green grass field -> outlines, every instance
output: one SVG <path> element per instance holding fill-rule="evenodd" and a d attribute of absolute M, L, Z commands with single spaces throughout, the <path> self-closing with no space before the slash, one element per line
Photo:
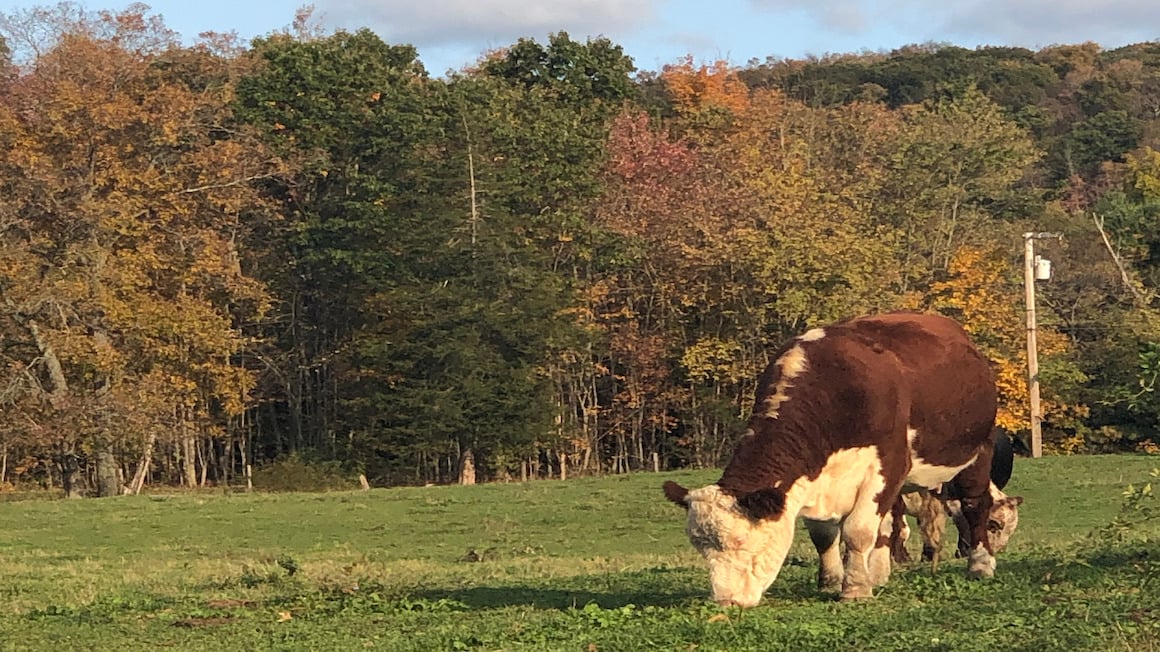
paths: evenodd
<path fill-rule="evenodd" d="M 659 484 L 669 478 L 697 486 L 716 479 L 717 471 L 653 474 L 470 487 L 430 487 L 319 494 L 246 494 L 206 493 L 76 501 L 27 500 L 0 504 L 0 650 L 576 650 L 949 650 L 956 652 L 1010 650 L 1160 650 L 1160 515 L 1119 533 L 1119 539 L 1089 536 L 1117 515 L 1125 485 L 1145 483 L 1157 457 L 1104 456 L 1019 460 L 1008 492 L 1026 496 L 1019 527 L 993 581 L 968 582 L 960 559 L 944 563 L 936 576 L 921 564 L 899 569 L 874 601 L 846 605 L 813 589 L 816 557 L 802 535 L 762 606 L 751 610 L 721 609 L 707 601 L 707 573 L 683 534 L 683 513 L 663 499 Z"/>

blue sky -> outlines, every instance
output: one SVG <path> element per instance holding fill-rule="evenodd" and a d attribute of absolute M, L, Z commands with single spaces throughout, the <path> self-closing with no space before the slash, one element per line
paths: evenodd
<path fill-rule="evenodd" d="M 427 69 L 436 75 L 474 62 L 485 51 L 510 44 L 522 36 L 544 41 L 548 33 L 564 30 L 577 40 L 604 35 L 623 46 L 641 70 L 657 70 L 689 53 L 699 61 L 725 59 L 737 65 L 758 59 L 893 49 L 903 45 L 933 41 L 972 47 L 979 45 L 1017 45 L 1036 48 L 1054 44 L 1095 41 L 1107 48 L 1160 38 L 1160 6 L 1153 0 L 783 0 L 538 0 L 315 0 L 315 15 L 326 29 L 370 27 L 390 43 L 414 43 Z M 164 17 L 167 25 L 191 41 L 202 31 L 235 32 L 246 39 L 287 27 L 301 0 L 156 0 L 147 4 Z M 88 0 L 82 3 L 88 9 L 124 9 L 128 1 Z M 0 0 L 0 12 L 8 13 L 40 3 L 20 0 Z"/>

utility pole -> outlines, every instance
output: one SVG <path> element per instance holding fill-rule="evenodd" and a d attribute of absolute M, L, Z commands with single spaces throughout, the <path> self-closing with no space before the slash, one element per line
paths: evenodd
<path fill-rule="evenodd" d="M 1028 385 L 1030 409 L 1031 444 L 1032 457 L 1037 458 L 1042 456 L 1041 417 L 1037 351 L 1037 324 L 1035 302 L 1035 283 L 1038 278 L 1046 279 L 1050 277 L 1049 263 L 1043 267 L 1045 271 L 1042 275 L 1038 273 L 1041 262 L 1034 252 L 1034 240 L 1047 238 L 1062 239 L 1062 234 L 1043 232 L 1027 232 L 1023 234 L 1024 240 L 1024 273 L 1026 316 L 1028 375 Z"/>

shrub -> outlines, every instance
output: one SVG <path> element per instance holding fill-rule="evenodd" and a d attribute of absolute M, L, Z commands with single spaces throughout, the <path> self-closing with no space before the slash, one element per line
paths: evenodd
<path fill-rule="evenodd" d="M 252 481 L 255 489 L 273 492 L 316 492 L 353 489 L 359 487 L 358 474 L 347 471 L 338 461 L 312 460 L 294 454 L 262 466 L 254 470 Z"/>

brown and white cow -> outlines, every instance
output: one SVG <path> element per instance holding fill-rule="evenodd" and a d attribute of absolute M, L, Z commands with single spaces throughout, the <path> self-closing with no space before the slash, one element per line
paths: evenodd
<path fill-rule="evenodd" d="M 952 519 L 959 534 L 956 556 L 969 556 L 969 526 L 963 514 L 959 500 L 937 493 L 921 490 L 902 494 L 900 499 L 906 515 L 915 516 L 922 541 L 922 560 L 931 562 L 933 571 L 938 569 L 947 517 Z M 1023 496 L 1008 496 L 992 481 L 989 489 L 992 499 L 992 506 L 987 522 L 988 537 L 992 552 L 997 554 L 1005 549 L 1019 522 L 1019 506 L 1023 501 Z M 899 509 L 894 511 L 895 530 L 892 536 L 892 560 L 899 563 L 910 562 L 910 557 L 905 546 L 910 534 L 910 529 L 904 518 L 899 518 Z"/>
<path fill-rule="evenodd" d="M 687 534 L 708 563 L 713 600 L 725 605 L 755 606 L 779 573 L 792 542 L 796 517 L 803 517 L 820 558 L 819 585 L 824 589 L 840 589 L 842 600 L 866 598 L 889 577 L 892 510 L 903 486 L 933 489 L 950 482 L 960 498 L 971 536 L 968 576 L 991 577 L 996 565 L 986 534 L 991 497 L 988 491 L 992 449 L 991 433 L 996 412 L 996 389 L 991 367 L 955 321 L 937 315 L 894 313 L 849 320 L 809 331 L 786 344 L 759 378 L 754 409 L 743 437 L 717 483 L 691 491 L 671 481 L 664 484 L 666 498 L 687 508 Z M 847 550 L 845 568 L 839 549 L 839 537 Z"/>

